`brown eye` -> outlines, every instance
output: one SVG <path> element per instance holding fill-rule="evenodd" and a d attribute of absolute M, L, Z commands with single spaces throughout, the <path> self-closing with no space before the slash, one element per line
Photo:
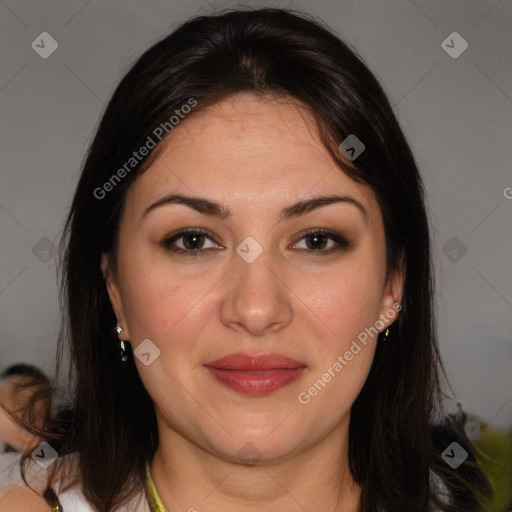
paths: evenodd
<path fill-rule="evenodd" d="M 339 234 L 321 230 L 313 230 L 306 233 L 301 239 L 301 241 L 305 241 L 306 248 L 300 248 L 318 255 L 331 253 L 338 250 L 352 247 L 348 240 Z M 329 246 L 329 241 L 332 242 Z"/>
<path fill-rule="evenodd" d="M 200 234 L 186 234 L 181 237 L 183 240 L 183 244 L 186 249 L 193 250 L 201 249 L 204 242 L 204 235 Z"/>
<path fill-rule="evenodd" d="M 315 233 L 317 234 L 312 234 L 305 237 L 309 242 L 310 243 L 307 243 L 309 249 L 315 249 L 324 250 L 328 243 L 328 239 L 330 238 L 323 234 Z"/>
<path fill-rule="evenodd" d="M 189 229 L 191 230 L 182 231 L 161 242 L 161 245 L 172 252 L 175 253 L 191 256 L 198 256 L 205 253 L 207 250 L 218 247 L 207 233 L 201 230 L 195 229 L 196 230 Z M 204 247 L 206 239 L 213 242 L 213 247 Z"/>

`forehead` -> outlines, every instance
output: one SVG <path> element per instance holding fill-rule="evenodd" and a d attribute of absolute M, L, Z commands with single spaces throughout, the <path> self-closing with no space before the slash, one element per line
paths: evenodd
<path fill-rule="evenodd" d="M 167 192 L 174 190 L 205 195 L 223 202 L 239 202 L 239 208 L 248 204 L 266 206 L 270 203 L 286 204 L 312 194 L 346 193 L 352 195 L 367 205 L 369 211 L 377 205 L 370 189 L 352 180 L 339 166 L 321 140 L 314 116 L 309 110 L 293 99 L 286 97 L 258 96 L 248 92 L 232 96 L 194 113 L 180 122 L 171 132 L 165 141 L 165 147 L 146 172 L 138 178 L 128 193 L 128 203 L 147 204 Z"/>
<path fill-rule="evenodd" d="M 315 119 L 310 110 L 293 98 L 284 96 L 259 95 L 247 92 L 241 92 L 227 97 L 211 105 L 195 111 L 178 126 L 183 129 L 176 129 L 171 132 L 169 139 L 174 146 L 190 143 L 195 138 L 203 136 L 207 137 L 213 133 L 218 138 L 228 134 L 233 140 L 242 141 L 250 135 L 264 141 L 272 147 L 278 144 L 299 143 L 318 149 L 322 146 L 320 138 L 315 125 Z M 252 147 L 246 142 L 243 148 L 262 151 L 262 147 Z"/>

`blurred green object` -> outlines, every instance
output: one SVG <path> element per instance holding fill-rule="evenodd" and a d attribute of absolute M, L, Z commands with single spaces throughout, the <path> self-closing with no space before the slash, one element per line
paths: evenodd
<path fill-rule="evenodd" d="M 481 434 L 474 442 L 481 458 L 480 461 L 481 467 L 492 485 L 494 492 L 494 496 L 492 500 L 486 508 L 487 512 L 505 512 L 512 511 L 512 433 L 501 429 L 488 427 L 483 429 Z"/>

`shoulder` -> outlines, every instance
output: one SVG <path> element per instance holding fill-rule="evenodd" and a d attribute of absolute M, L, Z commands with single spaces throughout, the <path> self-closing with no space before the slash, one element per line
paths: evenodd
<path fill-rule="evenodd" d="M 14 487 L 0 492 L 0 512 L 11 512 L 15 510 L 18 512 L 49 512 L 50 508 L 49 506 L 42 496 L 26 487 Z"/>
<path fill-rule="evenodd" d="M 20 469 L 20 461 L 21 455 L 17 453 L 0 454 L 0 512 L 11 512 L 15 510 L 18 512 L 48 512 L 50 508 L 46 501 L 42 496 L 43 485 L 39 474 L 32 467 L 27 473 L 28 481 L 34 489 L 26 485 L 21 476 Z"/>
<path fill-rule="evenodd" d="M 10 459 L 8 465 L 4 459 L 4 475 L 10 474 L 10 478 L 2 480 L 2 474 L 0 470 L 0 512 L 42 512 L 51 512 L 51 507 L 42 496 L 42 491 L 45 487 L 44 482 L 46 473 L 38 474 L 33 465 L 29 468 L 29 484 L 34 485 L 39 494 L 26 486 L 19 473 L 19 455 Z M 52 484 L 52 488 L 65 512 L 94 512 L 94 508 L 84 496 L 79 475 L 79 454 L 75 452 L 58 458 L 58 465 L 55 479 Z M 145 493 L 141 492 L 132 502 L 120 508 L 120 512 L 150 512 L 149 507 L 145 498 Z"/>
<path fill-rule="evenodd" d="M 20 470 L 20 454 L 12 454 L 12 456 L 0 456 L 0 512 L 16 510 L 22 511 L 26 510 L 31 512 L 50 511 L 51 507 L 42 496 L 47 484 L 47 470 L 40 467 L 36 464 L 29 460 L 26 469 L 25 475 L 30 487 L 23 481 Z M 79 455 L 74 453 L 59 458 L 54 464 L 57 464 L 52 484 L 52 488 L 65 510 L 75 512 L 88 512 L 92 511 L 82 494 L 78 470 Z"/>

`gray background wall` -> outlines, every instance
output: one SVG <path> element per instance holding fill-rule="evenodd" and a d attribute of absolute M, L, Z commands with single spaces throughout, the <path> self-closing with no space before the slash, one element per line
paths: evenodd
<path fill-rule="evenodd" d="M 497 425 L 512 427 L 512 171 L 512 0 L 331 0 L 279 2 L 245 2 L 134 0 L 120 2 L 96 0 L 4 0 L 0 2 L 0 43 L 2 62 L 0 71 L 1 153 L 0 232 L 0 368 L 18 361 L 31 362 L 52 372 L 59 319 L 55 266 L 52 245 L 59 237 L 88 142 L 103 109 L 122 73 L 145 49 L 189 16 L 238 5 L 292 7 L 319 16 L 356 49 L 381 81 L 389 95 L 425 178 L 431 212 L 438 282 L 440 345 L 456 397 L 468 410 Z M 51 50 L 49 36 L 37 37 L 46 31 L 59 43 L 54 53 L 44 59 L 38 54 Z M 463 41 L 448 35 L 455 31 L 469 44 L 462 54 Z"/>

